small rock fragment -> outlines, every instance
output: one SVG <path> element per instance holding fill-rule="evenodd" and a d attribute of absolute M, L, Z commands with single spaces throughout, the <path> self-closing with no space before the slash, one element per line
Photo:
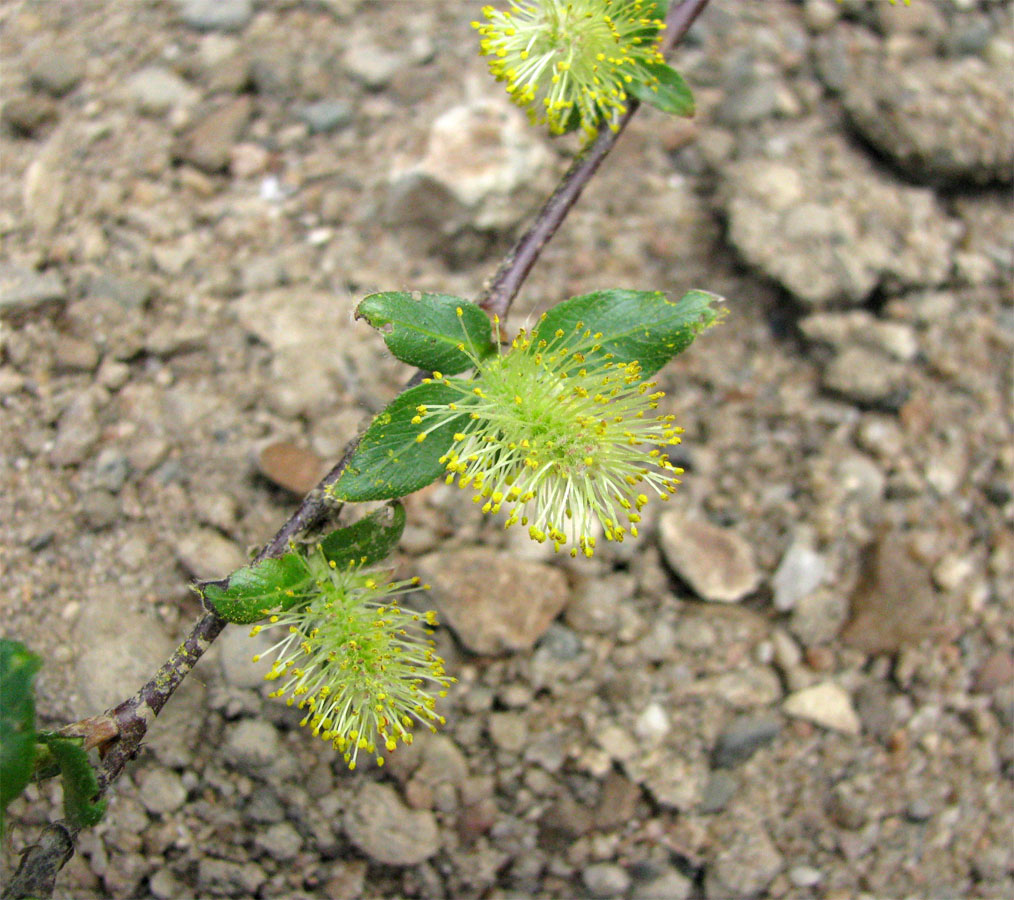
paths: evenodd
<path fill-rule="evenodd" d="M 702 599 L 718 602 L 737 602 L 753 592 L 760 585 L 761 575 L 755 563 L 752 549 L 746 541 L 733 531 L 717 527 L 703 520 L 687 518 L 676 510 L 665 513 L 660 520 L 660 546 L 667 561 L 673 569 Z"/>
<path fill-rule="evenodd" d="M 789 715 L 809 721 L 826 728 L 854 735 L 860 734 L 861 724 L 848 693 L 834 682 L 826 681 L 789 695 L 782 705 L 784 712 Z"/>
<path fill-rule="evenodd" d="M 434 814 L 427 810 L 411 810 L 402 801 L 394 789 L 390 785 L 368 782 L 357 791 L 344 819 L 345 830 L 353 844 L 374 861 L 388 865 L 406 866 L 418 864 L 436 854 L 440 847 L 439 832 Z"/>
<path fill-rule="evenodd" d="M 432 587 L 431 596 L 440 613 L 441 622 L 451 627 L 469 650 L 483 655 L 530 650 L 563 608 L 569 596 L 567 581 L 561 570 L 545 564 L 513 559 L 487 548 L 469 548 L 451 552 L 431 554 L 418 561 L 418 572 Z"/>

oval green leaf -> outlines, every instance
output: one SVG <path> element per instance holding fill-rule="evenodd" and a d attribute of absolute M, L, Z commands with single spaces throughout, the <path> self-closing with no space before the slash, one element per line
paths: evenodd
<path fill-rule="evenodd" d="M 453 435 L 467 420 L 466 414 L 454 417 L 430 432 L 421 443 L 417 439 L 424 427 L 411 421 L 417 414 L 417 406 L 461 402 L 461 394 L 441 383 L 432 382 L 419 385 L 405 391 L 376 417 L 363 436 L 344 472 L 328 492 L 338 500 L 357 502 L 398 498 L 427 486 L 443 473 L 445 467 L 439 460 L 453 443 Z"/>
<path fill-rule="evenodd" d="M 679 73 L 664 63 L 652 63 L 644 66 L 658 82 L 647 83 L 636 78 L 626 87 L 628 93 L 643 103 L 653 106 L 664 112 L 681 117 L 692 117 L 695 111 L 695 102 L 691 90 Z"/>
<path fill-rule="evenodd" d="M 474 366 L 472 356 L 481 358 L 493 351 L 490 320 L 478 306 L 460 298 L 444 294 L 411 292 L 384 292 L 367 296 L 357 307 L 356 317 L 365 319 L 380 332 L 391 353 L 400 360 L 421 369 L 455 375 Z"/>
<path fill-rule="evenodd" d="M 607 290 L 571 298 L 553 307 L 538 324 L 535 331 L 547 337 L 559 329 L 570 334 L 580 322 L 584 328 L 603 335 L 601 342 L 603 352 L 611 353 L 619 362 L 638 360 L 643 376 L 648 377 L 689 346 L 700 331 L 718 322 L 723 313 L 712 305 L 722 303 L 722 298 L 712 293 L 696 290 L 689 292 L 676 302 L 671 302 L 660 292 L 621 290 Z"/>
<path fill-rule="evenodd" d="M 41 664 L 41 659 L 18 642 L 0 638 L 0 821 L 8 803 L 19 795 L 30 780 L 35 757 L 35 708 L 32 681 Z"/>
<path fill-rule="evenodd" d="M 79 827 L 93 826 L 101 820 L 106 808 L 106 800 L 96 798 L 100 790 L 97 777 L 79 738 L 67 738 L 48 734 L 42 736 L 44 743 L 58 764 L 62 780 L 65 815 L 70 822 Z"/>
<path fill-rule="evenodd" d="M 319 547 L 324 557 L 339 568 L 367 566 L 379 562 L 389 556 L 397 545 L 405 526 L 406 516 L 404 506 L 396 501 L 388 504 L 349 526 L 333 531 L 319 542 Z"/>
<path fill-rule="evenodd" d="M 281 557 L 264 560 L 258 564 L 241 568 L 223 580 L 203 584 L 198 587 L 205 600 L 219 616 L 232 623 L 247 624 L 259 621 L 275 610 L 287 609 L 306 596 L 311 580 L 311 574 L 303 557 L 297 553 L 288 553 Z"/>

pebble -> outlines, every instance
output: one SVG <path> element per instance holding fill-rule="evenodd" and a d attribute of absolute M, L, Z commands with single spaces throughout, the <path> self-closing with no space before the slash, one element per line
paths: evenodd
<path fill-rule="evenodd" d="M 29 81 L 33 88 L 43 91 L 55 98 L 63 97 L 75 88 L 83 79 L 85 72 L 84 61 L 78 56 L 65 51 L 45 53 L 33 64 L 29 72 Z"/>
<path fill-rule="evenodd" d="M 225 757 L 241 770 L 253 774 L 263 774 L 263 770 L 276 762 L 281 750 L 278 732 L 274 725 L 263 719 L 243 719 L 228 726 L 224 740 L 223 752 Z"/>
<path fill-rule="evenodd" d="M 565 619 L 568 625 L 577 631 L 599 634 L 609 634 L 615 630 L 618 622 L 618 610 L 622 603 L 632 597 L 636 586 L 636 581 L 632 575 L 620 573 L 594 578 L 585 578 L 581 580 L 566 608 Z"/>
<path fill-rule="evenodd" d="M 904 364 L 889 359 L 885 354 L 859 345 L 847 347 L 833 357 L 831 361 L 821 372 L 821 381 L 824 388 L 861 406 L 894 411 L 901 407 L 908 395 L 908 370 Z"/>
<path fill-rule="evenodd" d="M 179 809 L 186 801 L 187 791 L 179 775 L 167 767 L 147 770 L 141 777 L 139 787 L 139 798 L 149 813 L 163 816 Z"/>
<path fill-rule="evenodd" d="M 372 90 L 379 90 L 386 86 L 397 71 L 404 65 L 405 61 L 401 55 L 381 48 L 368 40 L 358 39 L 348 43 L 343 59 L 344 66 L 351 76 Z"/>
<path fill-rule="evenodd" d="M 1014 655 L 1008 652 L 996 651 L 988 657 L 976 671 L 973 678 L 973 691 L 989 694 L 1004 685 L 1014 683 Z"/>
<path fill-rule="evenodd" d="M 134 73 L 127 81 L 125 86 L 127 94 L 141 113 L 154 116 L 161 116 L 175 108 L 188 108 L 195 104 L 199 96 L 197 91 L 173 71 L 159 66 L 148 66 Z"/>
<path fill-rule="evenodd" d="M 761 578 L 750 544 L 732 530 L 718 527 L 700 519 L 687 518 L 683 511 L 673 510 L 663 514 L 660 520 L 659 542 L 665 558 L 674 571 L 700 598 L 710 601 L 732 603 L 741 600 L 758 588 Z"/>
<path fill-rule="evenodd" d="M 549 170 L 551 159 L 543 143 L 527 128 L 523 115 L 508 102 L 497 100 L 482 100 L 452 107 L 435 119 L 429 131 L 426 156 L 408 167 L 395 169 L 391 180 L 394 188 L 409 175 L 428 179 L 466 209 L 471 227 L 484 230 L 508 230 L 518 224 L 536 202 Z M 431 204 L 438 214 L 441 206 Z M 445 224 L 438 220 L 433 225 Z"/>
<path fill-rule="evenodd" d="M 569 589 L 566 578 L 560 570 L 545 564 L 513 559 L 488 548 L 469 548 L 460 550 L 430 554 L 418 560 L 416 568 L 421 577 L 432 585 L 431 597 L 439 612 L 441 623 L 450 627 L 466 647 L 474 653 L 493 654 L 531 650 L 569 600 Z M 524 591 L 518 591 L 518 585 L 524 585 Z"/>
<path fill-rule="evenodd" d="M 252 897 L 257 895 L 258 889 L 268 879 L 262 868 L 246 858 L 242 863 L 224 860 L 202 855 L 197 866 L 197 883 L 199 896 L 207 893 L 227 896 Z"/>
<path fill-rule="evenodd" d="M 2 110 L 2 120 L 13 132 L 24 137 L 33 137 L 47 125 L 56 120 L 59 115 L 59 108 L 52 98 L 40 95 L 32 94 L 10 97 L 5 100 Z"/>
<path fill-rule="evenodd" d="M 265 646 L 255 637 L 251 639 L 249 626 L 233 626 L 226 629 L 216 642 L 217 650 L 224 679 L 229 686 L 242 689 L 259 689 L 265 684 L 264 677 L 270 667 L 267 661 L 253 662 L 253 656 L 260 652 L 264 652 L 270 645 Z M 270 635 L 265 639 L 270 641 Z"/>
<path fill-rule="evenodd" d="M 93 467 L 93 475 L 96 486 L 104 489 L 113 493 L 118 493 L 123 487 L 130 472 L 130 465 L 124 453 L 115 447 L 105 447 L 96 457 Z"/>
<path fill-rule="evenodd" d="M 303 846 L 303 838 L 293 825 L 288 822 L 280 822 L 272 825 L 265 831 L 257 834 L 254 840 L 255 846 L 275 860 L 282 863 L 289 862 L 297 858 Z"/>
<path fill-rule="evenodd" d="M 720 198 L 728 218 L 728 238 L 747 262 L 781 284 L 805 304 L 814 307 L 862 304 L 877 287 L 889 289 L 940 285 L 948 277 L 955 236 L 948 217 L 931 191 L 897 183 L 875 169 L 873 164 L 841 136 L 808 119 L 780 129 L 777 142 L 722 168 Z"/>
<path fill-rule="evenodd" d="M 66 300 L 67 292 L 63 281 L 58 272 L 52 270 L 41 272 L 8 263 L 0 263 L 0 319 L 12 317 L 47 305 L 61 304 Z"/>
<path fill-rule="evenodd" d="M 275 484 L 295 494 L 302 496 L 311 491 L 330 468 L 330 464 L 311 450 L 289 442 L 271 442 L 259 450 L 256 455 L 257 467 L 261 474 Z"/>
<path fill-rule="evenodd" d="M 827 567 L 824 557 L 814 549 L 812 533 L 801 529 L 796 535 L 783 557 L 771 580 L 774 608 L 780 612 L 791 611 L 801 599 L 818 587 L 824 579 Z"/>
<path fill-rule="evenodd" d="M 97 396 L 95 390 L 82 391 L 76 396 L 58 420 L 56 437 L 49 455 L 52 463 L 58 466 L 67 466 L 78 465 L 87 458 L 99 437 L 99 423 L 97 415 Z"/>
<path fill-rule="evenodd" d="M 867 549 L 860 578 L 851 596 L 849 620 L 840 635 L 846 643 L 867 653 L 896 652 L 906 645 L 915 644 L 930 634 L 943 611 L 939 597 L 926 566 L 915 554 L 911 539 L 902 532 L 891 531 L 881 535 L 873 546 Z"/>
<path fill-rule="evenodd" d="M 801 888 L 807 888 L 814 887 L 820 883 L 823 879 L 823 874 L 820 870 L 811 866 L 801 865 L 796 866 L 789 870 L 788 875 L 789 880 L 793 886 Z"/>
<path fill-rule="evenodd" d="M 99 587 L 83 596 L 80 615 L 74 624 L 75 646 L 80 648 L 76 655 L 74 670 L 78 696 L 72 698 L 76 716 L 83 717 L 116 705 L 140 687 L 168 657 L 174 648 L 158 621 L 131 608 L 123 599 L 114 582 Z"/>
<path fill-rule="evenodd" d="M 712 755 L 712 764 L 719 768 L 731 768 L 746 761 L 761 747 L 772 741 L 781 730 L 781 720 L 772 715 L 762 714 L 739 717 L 723 730 L 719 736 Z"/>
<path fill-rule="evenodd" d="M 435 855 L 440 848 L 440 837 L 434 813 L 427 810 L 413 810 L 407 807 L 392 786 L 368 781 L 357 790 L 344 817 L 344 828 L 349 838 L 358 849 L 375 861 L 387 865 L 404 866 L 417 865 Z"/>
<path fill-rule="evenodd" d="M 871 143 L 911 177 L 939 184 L 1010 182 L 1014 165 L 1014 125 L 1008 112 L 1014 103 L 1014 89 L 1008 65 L 991 65 L 986 58 L 978 56 L 909 58 L 891 51 L 892 44 L 865 48 L 868 52 L 859 52 L 860 41 L 850 45 L 851 70 L 843 85 L 842 100 L 852 125 Z"/>
<path fill-rule="evenodd" d="M 186 570 L 194 577 L 201 580 L 224 577 L 247 564 L 248 560 L 236 544 L 216 531 L 208 528 L 197 528 L 176 540 L 175 551 L 177 557 Z"/>
<path fill-rule="evenodd" d="M 202 31 L 236 32 L 242 30 L 249 22 L 254 14 L 251 0 L 177 0 L 183 22 L 190 27 Z"/>
<path fill-rule="evenodd" d="M 331 133 L 351 123 L 354 118 L 354 111 L 350 104 L 345 101 L 336 99 L 325 99 L 303 106 L 299 111 L 299 117 L 307 126 L 312 134 L 323 133 Z"/>
<path fill-rule="evenodd" d="M 788 715 L 806 720 L 826 728 L 847 734 L 858 735 L 861 730 L 861 723 L 848 693 L 834 682 L 826 681 L 790 694 L 782 704 L 783 711 Z"/>
<path fill-rule="evenodd" d="M 113 526 L 121 517 L 122 507 L 117 497 L 105 489 L 91 489 L 82 494 L 80 502 L 83 522 L 91 531 L 99 531 Z"/>
<path fill-rule="evenodd" d="M 490 715 L 489 726 L 490 737 L 497 748 L 511 754 L 517 754 L 524 748 L 528 740 L 527 719 L 523 713 L 503 712 Z"/>
<path fill-rule="evenodd" d="M 56 369 L 66 372 L 92 372 L 98 364 L 99 358 L 99 352 L 95 344 L 88 340 L 80 339 L 67 335 L 61 334 L 53 341 L 54 364 Z"/>
<path fill-rule="evenodd" d="M 718 853 L 714 861 L 707 869 L 705 877 L 705 894 L 709 900 L 727 900 L 733 896 L 742 900 L 758 896 L 771 882 L 783 867 L 783 859 L 768 834 L 760 828 L 747 826 L 736 831 L 729 842 Z"/>
<path fill-rule="evenodd" d="M 640 882 L 635 882 L 631 894 L 631 900 L 689 900 L 694 887 L 693 881 L 674 868 L 667 868 L 651 879 Z"/>
<path fill-rule="evenodd" d="M 189 128 L 178 142 L 175 153 L 176 157 L 209 174 L 215 174 L 228 168 L 231 158 L 231 152 L 250 116 L 253 104 L 249 96 L 243 95 L 211 113 Z"/>
<path fill-rule="evenodd" d="M 616 864 L 603 862 L 587 866 L 582 872 L 582 881 L 592 897 L 601 898 L 608 898 L 621 896 L 626 892 L 630 885 L 631 880 L 625 869 Z"/>
<path fill-rule="evenodd" d="M 727 771 L 719 770 L 712 773 L 703 791 L 696 812 L 703 814 L 715 814 L 724 810 L 739 788 L 739 783 L 735 777 Z"/>

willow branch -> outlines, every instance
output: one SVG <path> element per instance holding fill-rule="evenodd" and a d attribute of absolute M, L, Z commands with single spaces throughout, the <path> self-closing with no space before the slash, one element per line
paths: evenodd
<path fill-rule="evenodd" d="M 560 183 L 537 214 L 533 223 L 507 254 L 478 302 L 489 314 L 505 318 L 514 299 L 545 246 L 558 229 L 605 158 L 614 147 L 623 131 L 641 105 L 637 100 L 630 98 L 626 112 L 621 116 L 613 129 L 602 128 L 596 137 L 578 156 L 564 175 Z M 660 50 L 665 56 L 672 51 L 707 4 L 709 0 L 686 0 L 670 9 Z"/>
<path fill-rule="evenodd" d="M 172 655 L 137 693 L 106 713 L 68 726 L 69 732 L 85 738 L 86 746 L 98 746 L 101 759 L 99 774 L 100 797 L 120 775 L 128 761 L 136 755 L 151 723 L 187 675 L 228 623 L 213 611 L 207 610 Z M 632 97 L 615 130 L 605 129 L 578 156 L 537 215 L 535 221 L 505 257 L 477 304 L 503 319 L 534 264 L 640 106 Z M 77 830 L 61 822 L 47 827 L 39 841 L 24 852 L 18 871 L 3 897 L 51 896 L 56 874 L 73 854 L 73 841 Z M 253 564 L 285 553 L 293 539 L 341 511 L 342 504 L 328 495 L 328 490 L 340 478 L 360 440 L 360 434 L 347 445 L 341 459 L 305 497 L 296 510 L 254 557 Z M 684 0 L 670 9 L 660 49 L 664 56 L 673 51 L 709 0 Z M 404 388 L 413 386 L 429 373 L 417 371 Z"/>

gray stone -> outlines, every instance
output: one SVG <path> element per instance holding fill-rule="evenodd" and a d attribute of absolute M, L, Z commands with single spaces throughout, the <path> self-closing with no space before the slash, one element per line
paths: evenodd
<path fill-rule="evenodd" d="M 276 762 L 281 750 L 278 733 L 275 727 L 265 719 L 244 719 L 229 726 L 226 732 L 223 751 L 226 758 L 242 770 L 254 773 L 259 773 Z"/>
<path fill-rule="evenodd" d="M 708 867 L 705 879 L 705 890 L 708 900 L 727 900 L 731 897 L 746 899 L 758 896 L 770 883 L 783 867 L 782 857 L 766 832 L 757 828 L 746 827 L 734 833 L 731 840 L 720 850 L 712 865 Z"/>
<path fill-rule="evenodd" d="M 861 730 L 861 721 L 853 706 L 850 696 L 842 687 L 831 681 L 826 681 L 788 695 L 782 705 L 784 712 L 788 715 L 806 720 L 826 728 L 857 736 Z"/>
<path fill-rule="evenodd" d="M 565 619 L 568 625 L 578 631 L 602 634 L 612 633 L 617 626 L 620 603 L 632 597 L 636 586 L 636 581 L 632 576 L 625 574 L 616 574 L 600 577 L 583 579 L 576 590 L 565 611 Z"/>
<path fill-rule="evenodd" d="M 662 872 L 647 880 L 635 883 L 631 895 L 631 900 L 687 900 L 691 895 L 694 886 L 693 881 L 674 868 L 666 868 Z"/>
<path fill-rule="evenodd" d="M 528 740 L 527 720 L 523 713 L 504 712 L 491 714 L 489 722 L 489 732 L 494 745 L 499 749 L 512 754 L 517 754 L 524 748 Z"/>
<path fill-rule="evenodd" d="M 117 494 L 122 488 L 130 472 L 130 465 L 124 453 L 113 447 L 105 447 L 97 456 L 93 468 L 94 478 L 96 486 Z"/>
<path fill-rule="evenodd" d="M 211 113 L 191 127 L 182 137 L 176 148 L 176 157 L 210 174 L 226 170 L 231 160 L 231 151 L 247 123 L 252 109 L 252 102 L 249 96 L 243 95 Z"/>
<path fill-rule="evenodd" d="M 592 897 L 601 898 L 617 897 L 623 895 L 630 885 L 630 877 L 624 868 L 613 863 L 603 862 L 587 866 L 582 872 L 582 880 Z"/>
<path fill-rule="evenodd" d="M 146 771 L 140 781 L 139 797 L 148 812 L 157 815 L 165 815 L 175 811 L 181 807 L 187 798 L 187 791 L 179 775 L 169 768 L 157 768 Z"/>
<path fill-rule="evenodd" d="M 478 229 L 507 230 L 515 226 L 538 200 L 549 170 L 550 158 L 544 144 L 533 135 L 517 109 L 503 101 L 485 100 L 450 108 L 434 121 L 429 131 L 426 154 L 417 163 L 395 170 L 390 178 L 393 186 L 409 175 L 424 176 L 444 189 L 469 212 L 470 224 Z"/>
<path fill-rule="evenodd" d="M 302 107 L 299 112 L 299 117 L 308 127 L 312 133 L 330 133 L 352 122 L 354 115 L 351 105 L 343 100 L 333 99 L 326 99 Z"/>
<path fill-rule="evenodd" d="M 216 531 L 206 528 L 198 528 L 179 538 L 176 543 L 175 551 L 178 558 L 187 571 L 197 579 L 208 579 L 225 577 L 248 562 L 240 548 L 233 542 Z"/>
<path fill-rule="evenodd" d="M 871 45 L 868 41 L 855 39 L 848 44 L 850 69 L 843 83 L 842 102 L 851 121 L 863 137 L 894 161 L 908 175 L 937 183 L 1011 181 L 1014 170 L 1014 121 L 1008 113 L 1014 104 L 1014 81 L 1010 76 L 1009 64 L 993 64 L 987 57 L 967 56 L 951 59 L 905 55 L 902 44 Z"/>
<path fill-rule="evenodd" d="M 697 811 L 702 814 L 713 814 L 723 811 L 739 788 L 739 783 L 736 778 L 727 771 L 719 770 L 712 773 L 703 791 Z"/>
<path fill-rule="evenodd" d="M 270 648 L 271 636 L 267 633 L 251 638 L 249 627 L 238 625 L 227 629 L 216 642 L 218 649 L 220 663 L 225 681 L 230 686 L 243 689 L 260 689 L 264 684 L 264 678 L 270 667 L 268 660 L 253 662 L 253 656 Z"/>
<path fill-rule="evenodd" d="M 29 81 L 34 88 L 45 92 L 56 98 L 62 97 L 74 89 L 82 79 L 85 73 L 83 60 L 76 55 L 63 51 L 55 51 L 44 54 L 33 65 L 29 73 Z"/>
<path fill-rule="evenodd" d="M 386 86 L 393 76 L 404 64 L 404 59 L 398 54 L 381 48 L 367 39 L 358 39 L 350 42 L 343 58 L 344 66 L 351 76 L 372 90 L 378 90 Z"/>
<path fill-rule="evenodd" d="M 761 574 L 756 565 L 751 546 L 735 532 L 715 526 L 703 520 L 688 518 L 680 510 L 670 510 L 660 518 L 659 543 L 667 562 L 698 596 L 706 600 L 718 602 L 737 602 L 756 590 L 761 580 Z"/>
<path fill-rule="evenodd" d="M 566 578 L 560 570 L 545 564 L 513 559 L 488 548 L 469 548 L 456 551 L 431 554 L 418 560 L 417 569 L 424 580 L 432 585 L 432 598 L 440 614 L 441 622 L 452 628 L 465 646 L 474 653 L 491 654 L 529 650 L 546 631 L 567 602 L 569 589 Z M 518 591 L 518 585 L 524 585 L 524 591 Z"/>
<path fill-rule="evenodd" d="M 862 406 L 894 410 L 899 408 L 907 397 L 909 371 L 904 365 L 888 358 L 885 354 L 860 346 L 850 346 L 834 357 L 821 373 L 821 381 L 824 388 Z"/>
<path fill-rule="evenodd" d="M 254 845 L 278 862 L 289 862 L 297 858 L 303 845 L 303 838 L 292 824 L 285 822 L 280 822 L 270 826 L 266 831 L 257 834 Z"/>
<path fill-rule="evenodd" d="M 81 497 L 81 511 L 84 524 L 93 531 L 99 531 L 114 525 L 121 516 L 122 509 L 119 499 L 112 493 L 103 489 L 97 488 L 85 492 Z"/>
<path fill-rule="evenodd" d="M 126 91 L 140 112 L 160 117 L 174 108 L 185 108 L 193 105 L 197 101 L 199 93 L 174 72 L 161 66 L 148 66 L 134 73 L 126 82 Z"/>
<path fill-rule="evenodd" d="M 51 461 L 58 466 L 67 466 L 79 464 L 86 459 L 99 437 L 99 424 L 97 414 L 97 397 L 95 391 L 89 390 L 77 395 L 58 420 L 57 432 L 50 455 Z"/>
<path fill-rule="evenodd" d="M 435 855 L 440 848 L 440 838 L 436 820 L 432 812 L 425 810 L 412 810 L 407 807 L 393 788 L 389 785 L 370 782 L 358 788 L 344 817 L 345 831 L 354 845 L 373 860 L 382 864 L 402 866 L 416 865 Z"/>
<path fill-rule="evenodd" d="M 202 856 L 197 867 L 197 885 L 200 892 L 228 896 L 252 897 L 267 879 L 263 869 L 248 859 L 240 863 Z"/>
<path fill-rule="evenodd" d="M 96 587 L 83 600 L 79 617 L 75 623 L 75 646 L 80 647 L 74 666 L 75 680 L 79 694 L 73 698 L 72 704 L 78 717 L 93 715 L 118 704 L 139 688 L 168 657 L 174 647 L 157 620 L 133 609 L 129 603 L 125 603 L 118 585 L 114 582 Z"/>
<path fill-rule="evenodd" d="M 126 310 L 138 309 L 144 306 L 150 298 L 152 294 L 151 286 L 146 281 L 124 278 L 104 273 L 98 275 L 89 281 L 87 289 L 88 297 L 108 299 L 114 301 Z"/>
<path fill-rule="evenodd" d="M 818 307 L 844 303 L 859 305 L 876 289 L 897 290 L 943 284 L 949 274 L 955 235 L 947 215 L 930 190 L 902 185 L 886 177 L 840 135 L 809 119 L 780 128 L 776 142 L 723 168 L 720 198 L 728 217 L 730 241 L 747 260 L 807 304 Z"/>
<path fill-rule="evenodd" d="M 62 304 L 66 299 L 67 294 L 65 285 L 58 272 L 53 270 L 39 272 L 19 266 L 4 263 L 0 265 L 0 318 L 7 318 L 39 308 L 47 304 Z"/>
<path fill-rule="evenodd" d="M 781 721 L 776 717 L 771 715 L 741 716 L 723 730 L 718 739 L 713 752 L 713 766 L 730 768 L 738 765 L 751 757 L 756 750 L 773 740 L 781 730 Z"/>
<path fill-rule="evenodd" d="M 242 30 L 252 18 L 253 8 L 250 0 L 176 0 L 180 7 L 180 15 L 185 24 L 194 29 L 204 31 L 214 31 L 233 32 Z"/>
<path fill-rule="evenodd" d="M 800 532 L 796 536 L 783 557 L 771 580 L 774 606 L 780 613 L 792 610 L 800 600 L 819 586 L 823 580 L 827 568 L 824 557 L 813 548 L 812 538 L 807 532 Z"/>

